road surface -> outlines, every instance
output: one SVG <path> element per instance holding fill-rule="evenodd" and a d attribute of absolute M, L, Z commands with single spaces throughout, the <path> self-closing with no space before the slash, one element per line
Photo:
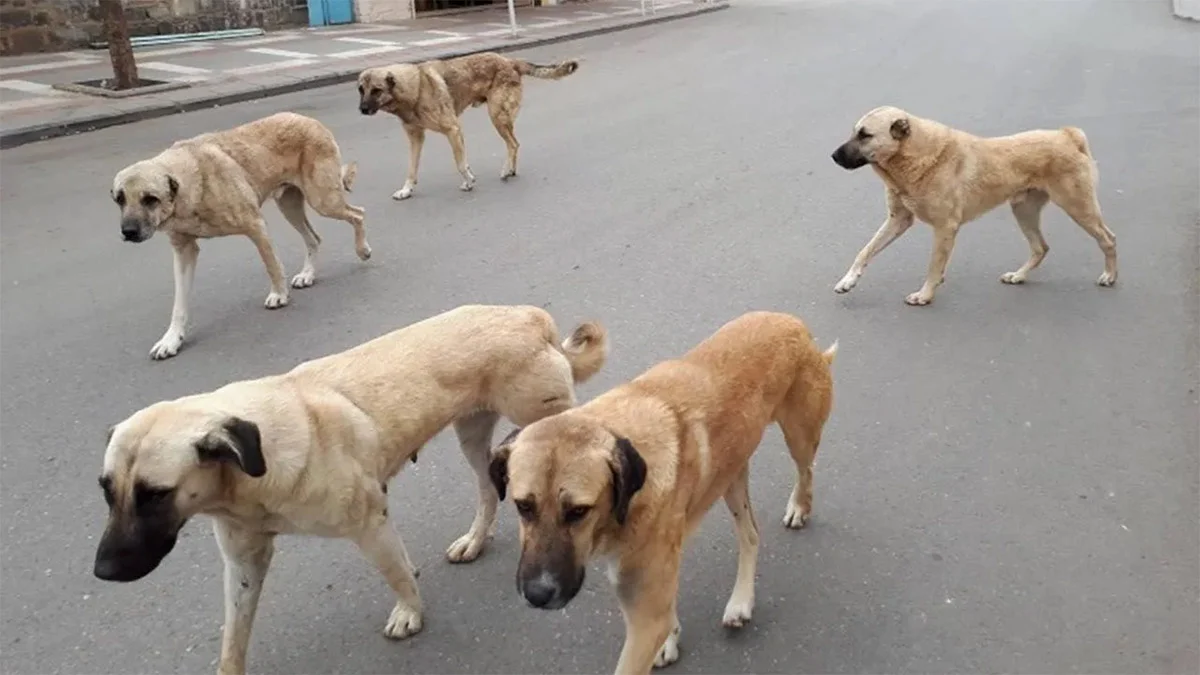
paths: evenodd
<path fill-rule="evenodd" d="M 840 338 L 835 407 L 817 463 L 815 518 L 801 534 L 779 526 L 793 476 L 779 433 L 771 430 L 753 464 L 752 493 L 763 537 L 754 623 L 737 635 L 726 635 L 719 622 L 736 567 L 730 518 L 719 505 L 689 546 L 679 602 L 684 655 L 671 672 L 905 673 L 976 672 L 1195 673 L 1198 657 L 1198 173 L 1198 30 L 1153 1 L 841 2 L 747 2 L 713 15 L 531 51 L 537 61 L 581 55 L 585 67 L 562 83 L 529 81 L 520 122 L 521 179 L 499 182 L 503 147 L 481 110 L 466 113 L 466 136 L 479 187 L 462 195 L 443 138 L 430 136 L 416 198 L 395 204 L 408 151 L 398 122 L 359 116 L 352 84 L 122 127 L 5 151 L 2 184 L 2 571 L 3 671 L 15 673 L 205 673 L 215 669 L 221 621 L 220 561 L 206 521 L 197 519 L 161 568 L 136 585 L 103 584 L 90 574 L 105 511 L 97 484 L 106 427 L 151 402 L 285 369 L 465 302 L 530 303 L 547 307 L 564 328 L 591 316 L 607 322 L 614 344 L 610 365 L 580 392 L 586 398 L 686 349 L 744 310 L 773 309 L 798 313 L 824 344 Z M 427 609 L 424 632 L 404 643 L 379 635 L 394 600 L 384 582 L 347 542 L 283 538 L 266 587 L 248 659 L 254 673 L 592 673 L 613 668 L 624 630 L 614 598 L 598 573 L 568 610 L 551 614 L 525 608 L 515 595 L 516 516 L 506 502 L 489 551 L 473 565 L 451 566 L 441 556 L 472 519 L 474 483 L 449 434 L 441 435 L 392 485 L 393 514 L 417 564 Z M 166 326 L 172 296 L 166 239 L 124 245 L 108 192 L 113 173 L 183 137 L 284 109 L 314 115 L 333 127 L 346 154 L 361 164 L 354 199 L 366 207 L 374 259 L 359 263 L 344 223 L 315 220 L 325 240 L 317 283 L 277 313 L 263 310 L 266 276 L 249 241 L 234 238 L 202 245 L 189 343 L 174 360 L 155 364 L 146 355 Z M 869 172 L 845 173 L 828 158 L 862 112 L 884 102 L 986 135 L 1073 123 L 1085 127 L 1101 169 L 1100 200 L 1119 241 L 1121 279 L 1115 290 L 1096 288 L 1102 258 L 1094 242 L 1057 210 L 1046 210 L 1050 257 L 1025 287 L 1002 287 L 997 277 L 1025 260 L 1027 245 L 1003 208 L 966 228 L 935 305 L 917 310 L 902 303 L 923 277 L 931 236 L 919 227 L 879 257 L 852 294 L 836 297 L 831 288 L 884 216 L 882 190 Z M 270 205 L 268 217 L 289 273 L 301 263 L 300 240 Z"/>

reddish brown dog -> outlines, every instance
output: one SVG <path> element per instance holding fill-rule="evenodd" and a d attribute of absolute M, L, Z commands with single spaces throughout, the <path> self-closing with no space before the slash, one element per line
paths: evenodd
<path fill-rule="evenodd" d="M 800 319 L 781 313 L 751 312 L 731 321 L 680 359 L 663 362 L 637 378 L 581 406 L 544 418 L 513 433 L 494 451 L 490 473 L 501 498 L 510 493 L 520 516 L 521 555 L 517 575 L 518 592 L 534 607 L 562 609 L 580 591 L 589 559 L 604 557 L 626 621 L 626 636 L 616 673 L 648 673 L 653 665 L 663 666 L 677 660 L 680 625 L 675 611 L 683 544 L 721 496 L 733 514 L 739 550 L 736 580 L 722 620 L 727 627 L 739 627 L 751 619 L 759 535 L 748 492 L 748 463 L 769 423 L 778 423 L 797 469 L 797 480 L 782 521 L 788 528 L 802 528 L 812 510 L 812 465 L 832 403 L 831 365 L 838 345 L 821 352 Z"/>

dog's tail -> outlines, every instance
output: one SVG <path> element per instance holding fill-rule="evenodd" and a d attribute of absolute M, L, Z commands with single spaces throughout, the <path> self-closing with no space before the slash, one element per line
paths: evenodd
<path fill-rule="evenodd" d="M 585 382 L 597 373 L 604 365 L 608 352 L 608 343 L 606 330 L 600 323 L 593 321 L 583 323 L 576 327 L 572 334 L 561 343 L 561 349 L 571 365 L 573 381 L 577 384 Z"/>
<path fill-rule="evenodd" d="M 839 346 L 839 342 L 836 338 L 831 346 L 822 352 L 822 356 L 827 366 L 832 366 L 838 351 Z"/>
<path fill-rule="evenodd" d="M 357 174 L 357 162 L 350 162 L 341 168 L 341 184 L 346 192 L 352 192 L 352 186 Z"/>
<path fill-rule="evenodd" d="M 1090 147 L 1086 136 L 1082 129 L 1072 126 L 1062 127 L 1062 130 L 1070 139 L 1079 151 L 1086 155 L 1091 156 Z"/>
<path fill-rule="evenodd" d="M 578 60 L 572 59 L 557 64 L 549 65 L 540 65 L 521 60 L 516 60 L 518 72 L 522 75 L 528 75 L 537 78 L 555 80 L 561 79 L 577 71 L 580 65 Z"/>

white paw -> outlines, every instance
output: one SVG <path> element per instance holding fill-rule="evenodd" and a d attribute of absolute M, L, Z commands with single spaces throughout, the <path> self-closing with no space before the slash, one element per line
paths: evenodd
<path fill-rule="evenodd" d="M 840 294 L 848 292 L 856 286 L 859 277 L 851 273 L 847 273 L 835 286 L 834 291 Z"/>
<path fill-rule="evenodd" d="M 1014 285 L 1024 284 L 1026 277 L 1018 272 L 1009 272 L 1004 274 L 1000 277 L 1000 281 L 1005 284 Z"/>
<path fill-rule="evenodd" d="M 918 291 L 907 296 L 905 299 L 906 304 L 913 306 L 922 306 L 930 304 L 932 301 L 932 294 L 928 294 Z"/>
<path fill-rule="evenodd" d="M 392 194 L 392 199 L 399 201 L 409 199 L 413 194 L 413 186 L 407 184 Z"/>
<path fill-rule="evenodd" d="M 466 192 L 472 191 L 475 185 L 475 181 L 472 177 L 472 179 L 464 181 L 460 186 L 460 190 Z"/>
<path fill-rule="evenodd" d="M 501 172 L 500 177 L 502 181 L 506 181 L 510 178 L 515 177 L 517 174 L 516 170 L 508 167 L 505 167 Z"/>
<path fill-rule="evenodd" d="M 484 546 L 485 541 L 485 537 L 477 537 L 472 533 L 469 532 L 458 539 L 447 549 L 446 556 L 449 561 L 453 563 L 467 563 L 473 561 L 478 558 Z"/>
<path fill-rule="evenodd" d="M 722 622 L 725 627 L 730 628 L 740 628 L 750 621 L 752 613 L 753 603 L 753 599 L 737 599 L 731 598 L 725 610 Z"/>
<path fill-rule="evenodd" d="M 311 269 L 304 269 L 293 277 L 291 281 L 291 286 L 294 288 L 307 288 L 312 286 L 315 281 L 315 270 Z"/>
<path fill-rule="evenodd" d="M 1102 287 L 1110 287 L 1115 284 L 1117 277 L 1115 273 L 1111 274 L 1106 271 L 1097 279 L 1097 284 Z"/>
<path fill-rule="evenodd" d="M 288 298 L 286 294 L 280 294 L 272 291 L 267 297 L 263 305 L 268 309 L 277 309 L 286 306 L 288 303 Z"/>
<path fill-rule="evenodd" d="M 399 640 L 404 639 L 419 632 L 422 628 L 422 616 L 420 612 L 412 609 L 405 605 L 398 603 L 393 609 L 384 630 L 384 635 L 389 638 Z"/>
<path fill-rule="evenodd" d="M 150 355 L 153 360 L 163 360 L 175 356 L 178 352 L 183 342 L 184 338 L 183 333 L 167 333 L 151 348 Z"/>
<path fill-rule="evenodd" d="M 791 529 L 801 529 L 807 524 L 810 514 L 794 504 L 789 503 L 782 521 L 784 526 Z"/>
<path fill-rule="evenodd" d="M 654 666 L 658 668 L 662 668 L 676 662 L 679 658 L 679 641 L 681 630 L 678 624 L 667 637 L 655 658 Z"/>
<path fill-rule="evenodd" d="M 360 260 L 365 261 L 369 260 L 372 254 L 372 250 L 369 244 L 364 241 L 361 246 L 356 246 L 356 253 Z"/>

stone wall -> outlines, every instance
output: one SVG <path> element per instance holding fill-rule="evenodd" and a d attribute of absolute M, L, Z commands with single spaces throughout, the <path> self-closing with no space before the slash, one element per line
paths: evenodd
<path fill-rule="evenodd" d="M 307 24 L 307 0 L 126 0 L 125 5 L 131 36 L 183 33 L 253 27 L 271 28 Z M 79 48 L 91 41 L 103 40 L 97 0 L 0 0 L 0 54 L 8 55 Z"/>

